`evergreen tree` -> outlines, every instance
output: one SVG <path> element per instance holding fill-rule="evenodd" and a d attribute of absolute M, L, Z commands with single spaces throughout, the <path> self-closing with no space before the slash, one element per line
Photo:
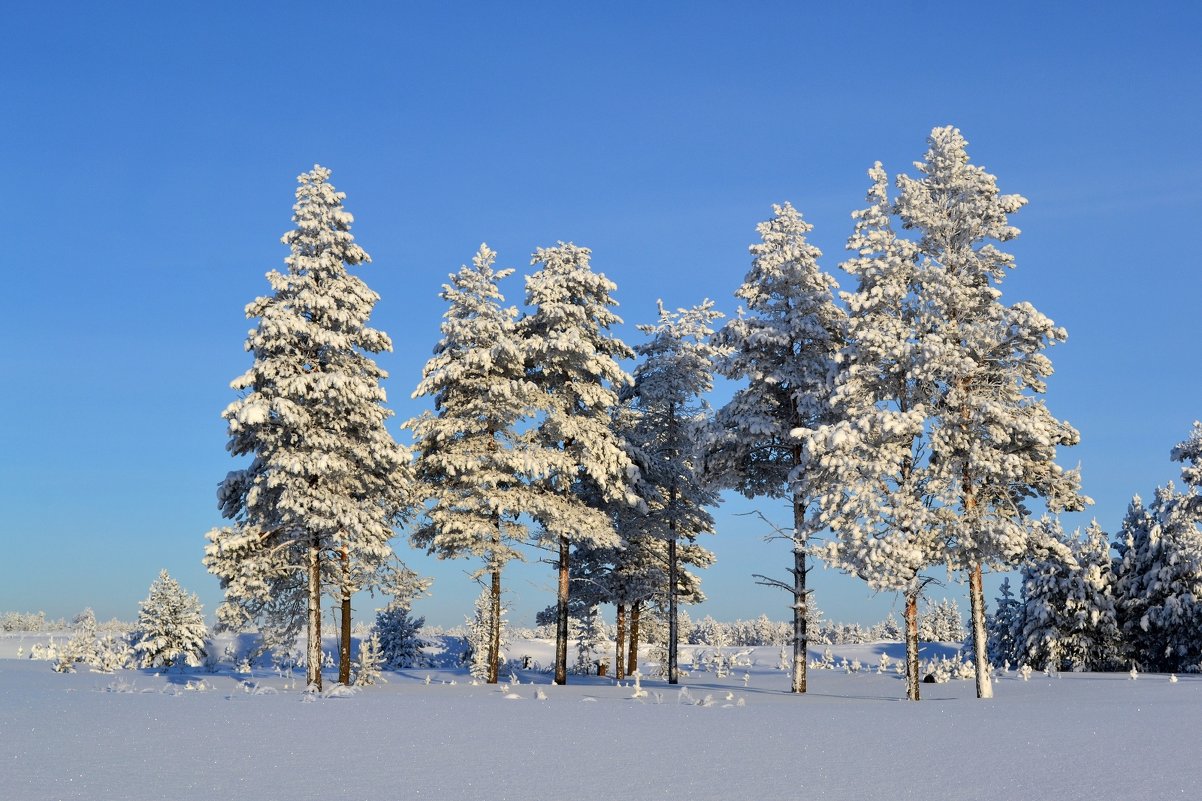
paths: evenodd
<path fill-rule="evenodd" d="M 555 683 L 567 682 L 570 546 L 580 541 L 602 546 L 619 544 L 610 516 L 589 498 L 619 501 L 625 496 L 631 463 L 610 424 L 611 413 L 618 401 L 616 390 L 631 380 L 615 360 L 632 357 L 631 350 L 608 330 L 622 321 L 613 311 L 615 284 L 591 269 L 589 249 L 561 243 L 555 247 L 536 250 L 532 262 L 540 268 L 526 279 L 526 301 L 533 311 L 519 323 L 518 332 L 527 345 L 527 375 L 539 392 L 529 463 L 534 480 L 526 509 L 538 524 L 540 540 L 558 553 Z"/>
<path fill-rule="evenodd" d="M 198 596 L 186 592 L 164 569 L 150 586 L 148 597 L 141 602 L 133 648 L 142 667 L 169 666 L 179 664 L 198 666 L 205 655 L 205 642 L 208 634 Z"/>
<path fill-rule="evenodd" d="M 1115 568 L 1115 596 L 1118 615 L 1129 657 L 1142 671 L 1202 671 L 1202 640 L 1197 633 L 1202 630 L 1202 531 L 1193 509 L 1197 506 L 1195 493 L 1181 494 L 1171 484 L 1157 489 L 1152 504 L 1145 509 L 1138 496 L 1133 499 L 1115 546 L 1120 556 Z"/>
<path fill-rule="evenodd" d="M 307 614 L 307 683 L 321 689 L 321 594 L 329 587 L 343 602 L 343 671 L 349 675 L 350 595 L 374 581 L 394 556 L 389 545 L 393 524 L 404 509 L 408 472 L 407 455 L 386 430 L 385 394 L 379 383 L 386 375 L 368 355 L 391 349 L 389 337 L 366 324 L 378 296 L 346 268 L 370 261 L 349 232 L 353 218 L 342 206 L 343 197 L 328 181 L 330 170 L 318 166 L 299 177 L 293 219 L 297 227 L 282 238 L 291 249 L 286 272 L 271 271 L 267 277 L 274 292 L 247 305 L 247 317 L 260 320 L 245 345 L 255 358 L 252 367 L 231 385 L 243 395 L 225 410 L 231 455 L 255 457 L 248 468 L 231 472 L 218 489 L 219 508 L 234 525 L 209 532 L 205 566 L 220 577 L 226 600 L 218 609 L 218 622 L 231 629 L 256 620 L 276 643 L 287 644 L 300 631 L 302 610 Z"/>
<path fill-rule="evenodd" d="M 756 226 L 762 240 L 750 246 L 753 264 L 736 294 L 747 306 L 718 333 L 715 343 L 729 352 L 718 364 L 719 372 L 733 380 L 747 382 L 717 414 L 707 460 L 707 471 L 718 486 L 734 489 L 749 498 L 764 496 L 788 500 L 792 517 L 788 535 L 793 543 L 792 583 L 764 579 L 792 593 L 794 616 L 794 667 L 791 691 L 803 694 L 806 690 L 807 550 L 811 535 L 821 527 L 816 514 L 809 514 L 816 492 L 808 483 L 800 432 L 828 421 L 830 392 L 835 370 L 835 356 L 842 345 L 844 314 L 833 301 L 834 279 L 819 269 L 820 250 L 805 239 L 812 228 L 790 204 L 775 206 L 773 218 Z"/>
<path fill-rule="evenodd" d="M 923 425 L 933 402 L 934 386 L 920 376 L 919 297 L 916 245 L 897 236 L 892 226 L 887 174 L 878 161 L 870 171 L 869 206 L 852 214 L 857 223 L 846 247 L 856 255 L 841 266 L 858 280 L 857 290 L 841 295 L 848 307 L 847 342 L 841 354 L 828 422 L 807 433 L 806 454 L 811 483 L 818 488 L 819 522 L 830 527 L 835 536 L 818 552 L 825 561 L 865 580 L 873 589 L 903 592 L 905 603 L 907 694 L 912 701 L 920 698 L 919 630 L 918 599 L 928 580 L 921 571 L 946 559 L 943 511 L 930 500 L 930 441 Z"/>
<path fill-rule="evenodd" d="M 1068 559 L 1058 553 L 1026 566 L 1022 569 L 1024 605 L 1018 639 L 1021 654 L 1018 660 L 1037 669 L 1048 667 L 1054 670 L 1110 670 L 1118 665 L 1119 637 L 1113 595 L 1110 546 L 1107 536 L 1094 521 L 1083 537 L 1079 534 L 1066 538 L 1057 523 L 1050 523 L 1053 535 L 1065 542 L 1069 551 Z"/>
<path fill-rule="evenodd" d="M 1171 451 L 1171 459 L 1183 463 L 1182 472 L 1182 478 L 1186 485 L 1192 488 L 1194 492 L 1188 494 L 1183 501 L 1199 519 L 1202 519 L 1202 422 L 1195 421 L 1191 430 L 1190 436 Z"/>
<path fill-rule="evenodd" d="M 497 643 L 496 647 L 498 653 L 508 644 L 505 630 L 507 626 L 506 613 L 508 608 L 501 604 L 498 610 L 494 608 L 491 587 L 485 587 L 475 602 L 472 617 L 466 618 L 467 638 L 468 651 L 466 655 L 470 673 L 474 678 L 487 681 L 493 666 L 492 651 L 495 633 Z"/>
<path fill-rule="evenodd" d="M 471 265 L 462 267 L 439 294 L 450 305 L 442 320 L 442 337 L 424 371 L 423 380 L 413 396 L 433 396 L 436 410 L 406 423 L 416 436 L 416 494 L 427 501 L 423 524 L 411 535 L 414 543 L 443 558 L 470 554 L 484 563 L 474 579 L 489 575 L 493 611 L 488 619 L 500 625 L 501 575 L 506 562 L 521 557 L 513 546 L 527 537 L 526 527 L 517 519 L 528 503 L 529 489 L 523 479 L 530 448 L 517 427 L 538 402 L 535 386 L 527 380 L 525 347 L 516 330 L 516 309 L 504 306 L 498 283 L 514 271 L 494 269 L 495 253 L 482 244 Z M 500 631 L 493 629 L 483 656 L 489 666 L 484 677 L 489 684 L 498 682 Z"/>
<path fill-rule="evenodd" d="M 637 460 L 645 481 L 653 487 L 655 497 L 649 499 L 644 529 L 666 541 L 667 574 L 666 599 L 669 631 L 667 645 L 667 673 L 669 684 L 678 684 L 678 605 L 680 590 L 678 543 L 682 540 L 692 542 L 698 533 L 713 531 L 713 518 L 705 508 L 719 503 L 719 494 L 704 483 L 701 474 L 701 436 L 709 424 L 708 409 L 700 399 L 713 385 L 712 362 L 722 352 L 710 343 L 712 321 L 721 316 L 708 301 L 692 309 L 669 312 L 660 301 L 658 324 L 637 326 L 651 338 L 634 349 L 641 359 L 634 371 L 634 383 L 626 392 L 638 413 L 628 437 L 642 458 Z"/>
<path fill-rule="evenodd" d="M 896 211 L 906 227 L 918 231 L 918 327 L 922 342 L 916 377 L 936 388 L 936 400 L 926 416 L 930 437 L 931 490 L 936 491 L 940 507 L 951 513 L 945 530 L 951 544 L 950 563 L 968 573 L 974 637 L 977 696 L 992 697 L 986 659 L 982 567 L 1008 568 L 1057 548 L 1057 543 L 1030 520 L 1030 499 L 1039 497 L 1049 511 L 1078 510 L 1089 500 L 1079 494 L 1079 474 L 1056 465 L 1056 447 L 1077 444 L 1077 430 L 1053 417 L 1039 396 L 1047 390 L 1044 380 L 1054 370 L 1043 349 L 1066 338 L 1066 333 L 1028 303 L 1002 306 L 998 287 L 1015 260 L 993 243 L 1009 241 L 1019 233 L 1006 218 L 1027 203 L 1021 196 L 999 194 L 995 177 L 969 162 L 964 138 L 951 126 L 933 129 L 924 161 L 916 164 L 921 178 L 899 177 Z"/>
<path fill-rule="evenodd" d="M 1001 667 L 1007 663 L 1016 666 L 1023 660 L 1023 650 L 1020 646 L 1019 638 L 1023 624 L 1023 604 L 1019 599 L 1015 598 L 1007 575 L 1003 580 L 999 590 L 1000 594 L 996 601 L 996 612 L 987 619 L 987 653 L 990 663 L 995 666 Z"/>
<path fill-rule="evenodd" d="M 376 640 L 374 647 L 382 665 L 391 668 L 406 668 L 422 666 L 425 660 L 422 650 L 422 642 L 420 631 L 425 622 L 425 617 L 412 617 L 408 603 L 403 600 L 394 600 L 377 613 L 372 635 Z"/>

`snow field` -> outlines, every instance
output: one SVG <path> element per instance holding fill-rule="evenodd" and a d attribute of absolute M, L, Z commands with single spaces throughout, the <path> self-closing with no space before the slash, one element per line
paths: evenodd
<path fill-rule="evenodd" d="M 712 673 L 696 673 L 681 680 L 694 702 L 712 696 L 711 706 L 688 703 L 678 688 L 644 678 L 648 697 L 635 700 L 629 683 L 574 675 L 566 687 L 552 686 L 549 674 L 518 670 L 519 683 L 506 688 L 474 685 L 464 669 L 385 672 L 388 682 L 345 697 L 306 698 L 297 683 L 258 667 L 248 676 L 193 670 L 55 674 L 46 662 L 16 658 L 12 637 L 0 641 L 0 798 L 129 801 L 157 799 L 549 799 L 619 797 L 626 799 L 1013 799 L 1154 799 L 1195 797 L 1202 677 L 1145 674 L 1133 681 L 1125 674 L 999 675 L 993 701 L 976 701 L 971 680 L 924 686 L 922 703 L 905 702 L 902 678 L 873 672 L 882 645 L 834 646 L 835 661 L 861 659 L 864 671 L 812 670 L 806 697 L 788 694 L 788 673 L 775 669 L 778 648 L 753 649 L 754 666 L 717 680 Z M 518 641 L 510 651 L 540 657 L 541 641 Z M 209 690 L 188 690 L 202 680 Z"/>

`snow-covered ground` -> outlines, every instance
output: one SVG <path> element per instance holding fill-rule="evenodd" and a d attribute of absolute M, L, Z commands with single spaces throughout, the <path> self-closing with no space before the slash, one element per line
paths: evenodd
<path fill-rule="evenodd" d="M 682 681 L 688 692 L 653 679 L 642 682 L 648 696 L 636 699 L 629 683 L 574 675 L 568 687 L 552 687 L 547 673 L 518 671 L 519 683 L 503 687 L 473 686 L 464 671 L 447 669 L 386 672 L 387 682 L 346 697 L 312 698 L 301 693 L 300 681 L 257 667 L 250 676 L 200 670 L 56 674 L 48 662 L 16 657 L 45 636 L 0 636 L 0 799 L 86 799 L 90 801 L 186 799 L 445 799 L 452 801 L 523 799 L 681 799 L 685 801 L 760 799 L 921 799 L 1072 800 L 1197 798 L 1202 789 L 1197 770 L 1202 719 L 1202 677 L 1112 674 L 1000 676 L 993 701 L 976 701 L 970 680 L 923 686 L 922 703 L 905 702 L 903 681 L 895 674 L 874 672 L 882 650 L 900 657 L 900 644 L 835 646 L 835 659 L 861 660 L 864 671 L 811 670 L 808 695 L 792 696 L 775 647 L 754 649 L 747 657 L 755 663 L 724 678 L 696 671 Z M 547 662 L 551 646 L 543 641 L 520 641 L 509 652 Z"/>

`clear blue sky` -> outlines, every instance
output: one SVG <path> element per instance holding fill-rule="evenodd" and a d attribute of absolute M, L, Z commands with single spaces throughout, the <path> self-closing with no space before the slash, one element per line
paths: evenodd
<path fill-rule="evenodd" d="M 829 271 L 835 272 L 873 161 L 910 172 L 933 125 L 960 126 L 974 158 L 1032 203 L 1015 217 L 1017 268 L 1003 287 L 1006 301 L 1029 300 L 1069 330 L 1070 342 L 1054 349 L 1049 405 L 1083 432 L 1081 446 L 1061 453 L 1064 464 L 1081 463 L 1099 522 L 1113 532 L 1131 495 L 1179 475 L 1167 453 L 1202 413 L 1198 336 L 1202 210 L 1202 7 L 1195 3 L 793 3 L 459 3 L 22 3 L 7 8 L 0 71 L 3 248 L 0 308 L 4 385 L 0 398 L 0 607 L 68 616 L 89 604 L 102 616 L 132 617 L 157 571 L 165 567 L 212 610 L 221 593 L 200 564 L 204 531 L 220 523 L 213 490 L 230 468 L 221 410 L 235 397 L 227 383 L 246 368 L 244 304 L 267 289 L 264 272 L 282 266 L 295 176 L 318 162 L 329 167 L 357 222 L 353 231 L 375 261 L 361 274 L 383 297 L 373 320 L 396 340 L 387 387 L 399 420 L 420 409 L 409 397 L 438 333 L 439 285 L 485 240 L 522 273 L 534 247 L 568 239 L 593 248 L 595 267 L 615 280 L 627 325 L 653 319 L 657 297 L 676 307 L 713 297 L 727 313 L 748 265 L 747 246 L 772 203 L 790 199 L 812 222 Z M 721 509 L 705 604 L 692 615 L 786 617 L 784 594 L 752 585 L 751 572 L 783 574 L 788 548 L 764 543 L 744 501 Z M 434 596 L 417 607 L 434 622 L 454 625 L 471 607 L 470 563 L 439 564 L 402 542 L 398 549 L 419 572 L 435 576 Z M 816 602 L 835 619 L 877 620 L 893 603 L 849 579 L 818 571 Z M 512 572 L 512 621 L 524 623 L 552 599 L 550 567 L 538 564 Z M 521 282 L 512 279 L 506 294 L 520 304 Z"/>

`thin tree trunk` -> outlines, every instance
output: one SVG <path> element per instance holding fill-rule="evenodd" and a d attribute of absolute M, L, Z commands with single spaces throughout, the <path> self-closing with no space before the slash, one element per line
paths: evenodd
<path fill-rule="evenodd" d="M 808 605 L 808 597 L 806 585 L 806 544 L 804 532 L 804 508 L 795 500 L 793 505 L 794 509 L 794 566 L 792 571 L 794 576 L 793 632 L 793 658 L 791 692 L 801 694 L 807 691 Z"/>
<path fill-rule="evenodd" d="M 976 683 L 977 697 L 983 699 L 993 698 L 992 684 L 988 672 L 987 648 L 985 622 L 985 603 L 982 578 L 982 568 L 979 562 L 971 566 L 969 575 L 971 618 L 974 641 L 974 664 L 976 672 Z"/>
<path fill-rule="evenodd" d="M 625 652 L 626 606 L 621 603 L 617 604 L 615 644 L 615 663 L 614 679 L 619 681 L 625 678 Z"/>
<path fill-rule="evenodd" d="M 489 632 L 487 681 L 488 685 L 498 683 L 501 620 L 501 572 L 499 567 L 494 567 L 491 573 L 490 624 Z"/>
<path fill-rule="evenodd" d="M 920 700 L 918 610 L 918 604 L 919 588 L 917 582 L 913 582 L 905 591 L 905 631 L 907 696 L 909 700 L 916 701 Z"/>
<path fill-rule="evenodd" d="M 554 683 L 560 685 L 567 684 L 567 660 L 569 620 L 568 612 L 569 594 L 569 542 L 566 536 L 560 536 L 558 573 L 557 614 L 555 672 Z"/>
<path fill-rule="evenodd" d="M 351 669 L 351 635 L 352 621 L 351 594 L 349 588 L 349 554 L 345 546 L 340 550 L 340 558 L 344 580 L 341 595 L 341 615 L 338 683 L 349 686 Z"/>
<path fill-rule="evenodd" d="M 638 670 L 638 660 L 639 628 L 641 609 L 641 601 L 636 601 L 630 605 L 630 625 L 627 670 L 627 675 L 631 675 Z"/>
<path fill-rule="evenodd" d="M 321 607 L 321 576 L 320 555 L 316 541 L 311 539 L 308 550 L 308 584 L 307 669 L 306 685 L 315 687 L 319 693 L 322 689 Z"/>
<path fill-rule="evenodd" d="M 667 650 L 668 660 L 667 671 L 669 685 L 675 685 L 679 683 L 678 650 L 679 633 L 678 628 L 678 569 L 676 529 L 675 520 L 669 520 L 670 538 L 668 544 L 669 579 L 668 640 L 668 646 Z M 675 487 L 671 487 L 670 505 L 675 503 Z"/>

